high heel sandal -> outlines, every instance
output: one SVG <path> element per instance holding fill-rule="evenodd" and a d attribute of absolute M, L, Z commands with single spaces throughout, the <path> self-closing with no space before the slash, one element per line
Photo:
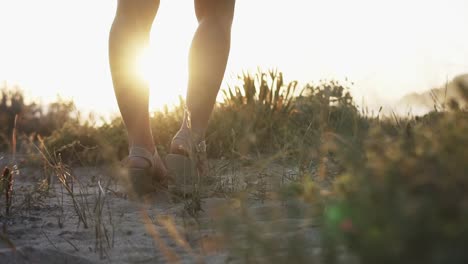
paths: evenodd
<path fill-rule="evenodd" d="M 156 150 L 154 154 L 152 154 L 146 149 L 142 147 L 137 147 L 135 146 L 130 148 L 128 157 L 122 162 L 125 167 L 126 174 L 128 181 L 129 193 L 132 195 L 140 196 L 163 189 L 167 189 L 168 181 L 167 172 L 163 163 L 159 157 Z M 127 165 L 129 158 L 142 158 L 150 165 L 146 167 L 131 167 Z"/>
<path fill-rule="evenodd" d="M 169 173 L 172 180 L 169 184 L 168 189 L 173 193 L 188 196 L 200 191 L 201 185 L 201 178 L 208 173 L 208 167 L 206 151 L 206 140 L 195 140 L 190 130 L 184 131 L 179 131 L 173 139 L 171 145 L 171 154 L 166 155 L 166 162 Z"/>

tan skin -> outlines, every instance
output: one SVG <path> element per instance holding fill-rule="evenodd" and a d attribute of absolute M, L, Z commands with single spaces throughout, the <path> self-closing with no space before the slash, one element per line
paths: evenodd
<path fill-rule="evenodd" d="M 129 147 L 138 146 L 145 147 L 151 154 L 156 152 L 154 145 L 148 112 L 149 96 L 148 84 L 141 80 L 135 71 L 134 62 L 139 51 L 148 44 L 151 28 L 159 7 L 159 0 L 118 0 L 118 7 L 109 38 L 109 57 L 114 88 L 120 111 L 128 133 Z M 199 142 L 204 139 L 209 119 L 223 78 L 230 49 L 231 28 L 236 0 L 195 0 L 195 12 L 198 22 L 198 27 L 193 38 L 189 54 L 189 72 L 187 98 L 187 108 L 191 115 L 191 125 L 192 133 Z M 127 166 L 140 167 L 149 166 L 148 162 L 141 158 L 130 158 Z M 183 143 L 176 140 L 171 145 L 171 152 L 185 152 L 189 151 Z M 185 118 L 178 133 L 183 137 L 187 135 L 187 118 Z M 158 165 L 162 175 L 165 171 L 164 164 L 159 160 Z"/>

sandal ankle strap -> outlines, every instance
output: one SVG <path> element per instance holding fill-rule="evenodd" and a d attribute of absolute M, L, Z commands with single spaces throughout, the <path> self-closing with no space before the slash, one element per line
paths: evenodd
<path fill-rule="evenodd" d="M 135 157 L 142 158 L 148 161 L 152 169 L 155 165 L 154 154 L 152 154 L 146 149 L 142 147 L 131 147 L 129 151 L 129 153 L 128 157 Z"/>

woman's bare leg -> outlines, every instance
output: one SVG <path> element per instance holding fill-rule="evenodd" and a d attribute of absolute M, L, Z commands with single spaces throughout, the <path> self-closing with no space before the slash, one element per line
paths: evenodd
<path fill-rule="evenodd" d="M 199 25 L 192 42 L 189 57 L 189 77 L 187 97 L 187 107 L 191 117 L 191 128 L 196 139 L 204 140 L 209 118 L 213 109 L 224 75 L 230 49 L 231 28 L 234 12 L 235 0 L 195 0 L 195 10 Z M 172 152 L 180 152 L 183 147 L 179 144 L 183 141 L 175 141 L 170 148 Z M 186 115 L 179 134 L 186 134 L 188 120 Z"/>
<path fill-rule="evenodd" d="M 109 38 L 109 57 L 113 82 L 115 93 L 122 117 L 127 129 L 128 135 L 129 147 L 134 146 L 138 146 L 143 147 L 152 153 L 156 152 L 154 145 L 150 124 L 148 108 L 149 94 L 148 84 L 138 77 L 136 66 L 136 62 L 139 52 L 148 44 L 150 35 L 151 27 L 159 6 L 159 0 L 119 0 L 115 19 L 112 26 Z M 148 161 L 138 158 L 129 159 L 130 166 L 148 166 Z"/>

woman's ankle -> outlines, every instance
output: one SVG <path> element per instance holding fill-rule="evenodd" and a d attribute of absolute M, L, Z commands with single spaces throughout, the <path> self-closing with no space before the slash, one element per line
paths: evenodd
<path fill-rule="evenodd" d="M 187 128 L 188 127 L 181 127 L 174 137 L 183 137 L 189 139 L 194 143 L 198 143 L 204 141 L 205 139 L 205 131 L 203 130 Z"/>

